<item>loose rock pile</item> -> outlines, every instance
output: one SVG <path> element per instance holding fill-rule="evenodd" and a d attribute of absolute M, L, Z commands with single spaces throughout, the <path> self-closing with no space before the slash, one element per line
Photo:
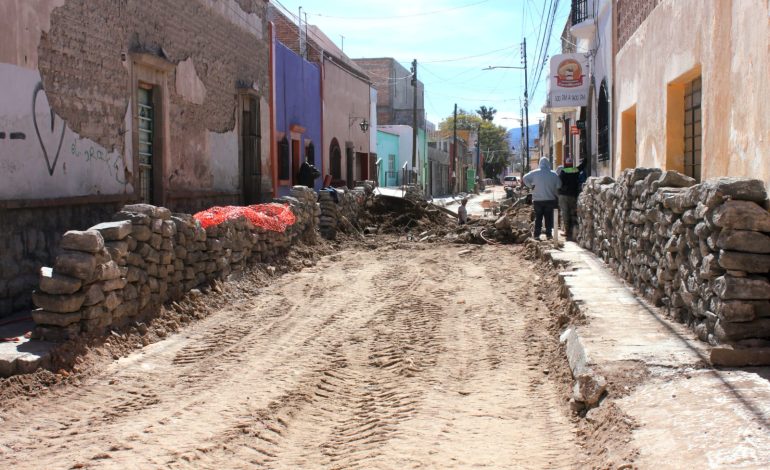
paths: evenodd
<path fill-rule="evenodd" d="M 133 318 L 150 312 L 168 300 L 179 298 L 191 289 L 242 270 L 251 262 L 265 262 L 283 254 L 297 239 L 314 240 L 320 210 L 316 204 L 314 191 L 303 187 L 294 187 L 291 197 L 280 198 L 279 202 L 290 205 L 297 221 L 284 232 L 266 230 L 241 217 L 205 229 L 189 214 L 172 214 L 168 209 L 144 204 L 127 205 L 115 215 L 113 222 L 99 224 L 85 231 L 68 231 L 62 238 L 61 251 L 52 267 L 41 268 L 39 290 L 32 295 L 39 309 L 33 312 L 33 318 L 38 325 L 33 334 L 38 338 L 56 341 L 65 340 L 81 332 L 98 334 L 110 326 L 125 324 Z"/>
<path fill-rule="evenodd" d="M 691 178 L 673 171 L 640 168 L 624 171 L 617 182 L 608 177 L 589 178 L 578 201 L 578 212 L 581 220 L 579 238 L 581 245 L 603 258 L 619 275 L 638 289 L 655 305 L 665 307 L 674 319 L 689 324 L 701 340 L 715 344 L 728 344 L 742 348 L 770 345 L 770 215 L 764 181 L 754 179 L 720 178 L 698 184 Z"/>

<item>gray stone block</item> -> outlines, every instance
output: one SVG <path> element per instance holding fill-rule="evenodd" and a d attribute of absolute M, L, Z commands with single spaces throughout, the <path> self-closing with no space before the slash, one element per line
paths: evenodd
<path fill-rule="evenodd" d="M 719 257 L 719 265 L 726 269 L 737 271 L 743 271 L 749 273 L 766 273 L 770 272 L 770 255 L 765 254 L 747 253 L 742 252 L 721 250 Z"/>
<path fill-rule="evenodd" d="M 770 236 L 760 232 L 744 230 L 722 230 L 716 242 L 717 246 L 722 249 L 735 251 L 766 254 L 770 253 Z"/>
<path fill-rule="evenodd" d="M 81 311 L 66 313 L 51 312 L 41 309 L 32 310 L 32 317 L 36 324 L 48 325 L 64 327 L 80 321 L 81 319 Z"/>
<path fill-rule="evenodd" d="M 770 232 L 770 213 L 755 202 L 740 200 L 732 200 L 726 202 L 715 209 L 713 215 L 713 221 L 715 225 L 726 229 L 739 230 L 746 230 L 764 232 Z"/>
<path fill-rule="evenodd" d="M 96 253 L 100 251 L 104 248 L 104 240 L 100 232 L 93 230 L 80 231 L 72 230 L 65 233 L 62 238 L 60 243 L 60 247 L 67 250 L 80 251 L 90 253 Z"/>
<path fill-rule="evenodd" d="M 40 276 L 39 283 L 41 291 L 46 293 L 55 295 L 62 294 L 72 294 L 78 291 L 82 284 L 82 280 L 54 272 L 52 268 L 48 267 L 42 267 L 40 270 Z"/>
<path fill-rule="evenodd" d="M 770 282 L 765 278 L 741 278 L 724 275 L 714 280 L 713 285 L 714 292 L 723 300 L 766 300 L 770 299 Z"/>
<path fill-rule="evenodd" d="M 85 299 L 85 294 L 81 293 L 66 295 L 52 295 L 35 291 L 32 297 L 35 305 L 50 312 L 65 313 L 75 312 L 79 310 L 83 304 Z"/>
<path fill-rule="evenodd" d="M 126 219 L 122 221 L 106 222 L 98 224 L 88 229 L 97 231 L 101 234 L 105 241 L 117 241 L 124 240 L 127 236 L 131 234 L 132 228 L 132 223 Z"/>

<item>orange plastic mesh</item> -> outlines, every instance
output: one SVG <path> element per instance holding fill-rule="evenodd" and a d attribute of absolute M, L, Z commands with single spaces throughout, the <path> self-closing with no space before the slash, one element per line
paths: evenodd
<path fill-rule="evenodd" d="M 283 204 L 271 203 L 269 204 L 261 204 L 246 206 L 215 206 L 203 211 L 194 214 L 194 218 L 199 221 L 203 228 L 207 228 L 218 225 L 228 220 L 233 220 L 243 216 L 250 221 L 254 226 L 261 227 L 267 230 L 278 232 L 284 232 L 288 226 L 292 225 L 296 222 L 296 218 L 288 204 Z"/>

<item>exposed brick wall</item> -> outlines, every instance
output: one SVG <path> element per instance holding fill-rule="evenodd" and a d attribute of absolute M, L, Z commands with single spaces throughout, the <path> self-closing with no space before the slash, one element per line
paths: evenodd
<path fill-rule="evenodd" d="M 355 63 L 369 74 L 378 93 L 377 107 L 378 119 L 378 125 L 413 125 L 412 107 L 413 91 L 409 77 L 412 73 L 392 58 L 367 58 L 365 59 L 354 59 Z M 418 127 L 423 129 L 425 125 L 424 106 L 424 84 L 418 80 L 417 89 Z"/>
<path fill-rule="evenodd" d="M 239 0 L 240 4 L 263 19 L 261 38 L 237 26 L 199 0 L 68 0 L 53 12 L 50 31 L 41 38 L 39 65 L 45 89 L 53 109 L 79 134 L 95 141 L 109 149 L 123 149 L 124 118 L 130 96 L 127 87 L 128 71 L 121 54 L 132 51 L 162 51 L 170 62 L 175 64 L 192 57 L 198 75 L 206 89 L 206 100 L 201 106 L 185 102 L 174 92 L 174 75 L 169 77 L 173 122 L 183 129 L 202 125 L 210 131 L 221 132 L 232 130 L 235 122 L 236 86 L 237 81 L 257 84 L 261 93 L 269 91 L 267 30 L 265 19 L 265 1 Z M 234 13 L 245 17 L 244 11 Z"/>
<path fill-rule="evenodd" d="M 662 0 L 618 0 L 616 9 L 617 19 L 617 31 L 618 49 L 622 48 L 623 46 L 660 2 Z"/>
<path fill-rule="evenodd" d="M 377 59 L 354 59 L 357 65 L 364 69 L 370 77 L 373 85 L 378 90 L 377 99 L 377 107 L 389 107 L 392 103 L 392 94 L 390 91 L 391 86 L 390 79 L 394 77 L 393 60 L 388 58 L 379 58 Z"/>
<path fill-rule="evenodd" d="M 277 40 L 300 56 L 299 31 L 298 26 L 275 7 L 269 4 L 267 12 L 267 19 L 274 24 L 274 33 Z M 313 40 L 312 35 L 308 35 L 307 60 L 321 64 L 321 52 L 323 48 L 319 46 L 317 42 Z"/>

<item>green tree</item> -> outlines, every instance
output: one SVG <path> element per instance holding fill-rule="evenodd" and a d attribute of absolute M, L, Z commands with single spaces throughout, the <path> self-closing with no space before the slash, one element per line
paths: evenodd
<path fill-rule="evenodd" d="M 484 173 L 486 177 L 495 177 L 502 173 L 503 169 L 508 166 L 511 158 L 510 150 L 506 138 L 506 130 L 504 127 L 495 125 L 492 122 L 484 120 L 479 130 L 479 139 L 480 149 L 484 159 L 483 161 Z"/>
<path fill-rule="evenodd" d="M 493 106 L 488 108 L 483 105 L 475 112 L 480 116 L 482 120 L 492 122 L 497 111 Z"/>
<path fill-rule="evenodd" d="M 508 166 L 511 156 L 506 137 L 506 131 L 504 127 L 495 125 L 489 120 L 475 113 L 471 113 L 458 108 L 457 119 L 457 130 L 478 131 L 478 144 L 479 148 L 471 147 L 475 157 L 479 150 L 484 158 L 483 170 L 486 177 L 496 177 Z M 450 115 L 439 123 L 439 130 L 452 132 L 455 120 L 454 116 Z M 488 116 L 493 116 L 497 112 L 494 108 L 481 106 L 479 112 L 483 111 Z"/>
<path fill-rule="evenodd" d="M 458 108 L 457 119 L 457 129 L 464 130 L 476 130 L 482 119 L 477 115 Z M 439 123 L 439 131 L 452 131 L 453 129 L 455 120 L 453 115 L 451 115 Z"/>

